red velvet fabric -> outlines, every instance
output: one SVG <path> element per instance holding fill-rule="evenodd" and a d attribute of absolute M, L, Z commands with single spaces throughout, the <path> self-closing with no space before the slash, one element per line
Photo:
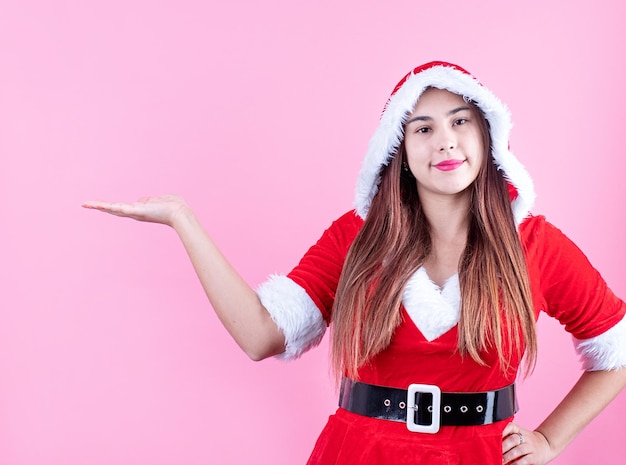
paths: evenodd
<path fill-rule="evenodd" d="M 343 464 L 469 464 L 492 465 L 501 464 L 501 433 L 507 421 L 482 426 L 444 427 L 436 434 L 412 433 L 401 423 L 367 418 L 339 409 L 329 420 L 317 443 L 309 461 L 310 465 Z M 599 274 L 590 264 L 582 252 L 561 232 L 541 216 L 528 218 L 520 227 L 520 235 L 525 252 L 537 317 L 542 311 L 558 319 L 576 338 L 583 339 L 596 336 L 611 328 L 623 318 L 626 307 L 610 290 Z M 495 353 L 483 354 L 489 366 L 482 366 L 467 358 L 462 358 L 457 351 L 457 326 L 431 342 L 425 339 L 403 308 L 403 322 L 397 330 L 389 347 L 360 370 L 360 381 L 406 389 L 410 383 L 434 384 L 449 392 L 472 392 L 498 389 L 514 382 L 520 359 L 511 356 L 512 369 L 504 375 Z M 362 225 L 362 220 L 352 211 L 336 220 L 288 276 L 304 289 L 317 305 L 325 319 L 329 321 L 338 280 L 347 251 Z"/>

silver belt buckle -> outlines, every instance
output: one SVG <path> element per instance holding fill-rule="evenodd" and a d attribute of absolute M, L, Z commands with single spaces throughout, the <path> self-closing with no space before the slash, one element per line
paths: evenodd
<path fill-rule="evenodd" d="M 438 386 L 425 384 L 412 384 L 408 387 L 407 394 L 407 427 L 409 431 L 433 434 L 437 433 L 440 429 L 441 409 L 441 391 Z M 416 403 L 416 393 L 431 393 L 433 398 L 432 405 L 432 423 L 428 425 L 421 425 L 415 422 L 416 415 L 419 407 Z"/>

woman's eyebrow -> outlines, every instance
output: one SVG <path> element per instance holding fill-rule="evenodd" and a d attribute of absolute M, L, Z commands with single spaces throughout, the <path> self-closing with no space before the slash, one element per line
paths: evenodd
<path fill-rule="evenodd" d="M 428 116 L 416 116 L 407 121 L 405 124 L 406 125 L 416 121 L 432 121 L 433 119 L 432 117 Z M 462 106 L 449 111 L 446 116 L 451 116 L 462 111 L 467 110 L 471 110 L 471 108 L 467 106 Z"/>

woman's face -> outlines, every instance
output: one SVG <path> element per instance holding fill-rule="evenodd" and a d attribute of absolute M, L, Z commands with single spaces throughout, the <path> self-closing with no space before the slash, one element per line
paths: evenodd
<path fill-rule="evenodd" d="M 422 201 L 427 196 L 454 196 L 463 195 L 476 178 L 482 165 L 484 157 L 483 141 L 478 116 L 468 103 L 459 95 L 443 90 L 432 88 L 425 91 L 421 96 L 405 125 L 405 146 L 409 168 L 416 179 L 418 192 Z"/>

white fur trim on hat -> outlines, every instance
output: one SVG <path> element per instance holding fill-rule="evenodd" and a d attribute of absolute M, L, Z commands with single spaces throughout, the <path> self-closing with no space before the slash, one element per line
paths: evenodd
<path fill-rule="evenodd" d="M 404 124 L 408 115 L 412 112 L 419 97 L 429 87 L 444 89 L 462 96 L 476 104 L 481 110 L 489 123 L 492 142 L 492 155 L 495 165 L 503 172 L 505 177 L 517 190 L 518 196 L 512 204 L 515 220 L 518 225 L 527 217 L 535 201 L 535 194 L 532 179 L 524 167 L 509 150 L 509 136 L 512 125 L 508 109 L 493 93 L 483 86 L 472 76 L 450 65 L 436 64 L 408 77 L 402 85 L 389 99 L 376 130 L 370 141 L 358 180 L 354 205 L 360 217 L 365 219 L 380 182 L 380 174 L 383 167 L 389 163 L 404 136 Z"/>
<path fill-rule="evenodd" d="M 626 366 L 626 316 L 620 322 L 602 334 L 592 338 L 581 340 L 574 338 L 575 346 L 585 370 L 589 371 L 610 370 L 618 369 Z"/>
<path fill-rule="evenodd" d="M 262 303 L 269 312 L 272 318 L 284 335 L 286 342 L 286 351 L 276 357 L 286 359 L 294 359 L 300 357 L 303 353 L 316 346 L 321 342 L 326 329 L 326 324 L 320 311 L 305 290 L 288 277 L 280 275 L 273 275 L 257 289 L 257 293 Z"/>

